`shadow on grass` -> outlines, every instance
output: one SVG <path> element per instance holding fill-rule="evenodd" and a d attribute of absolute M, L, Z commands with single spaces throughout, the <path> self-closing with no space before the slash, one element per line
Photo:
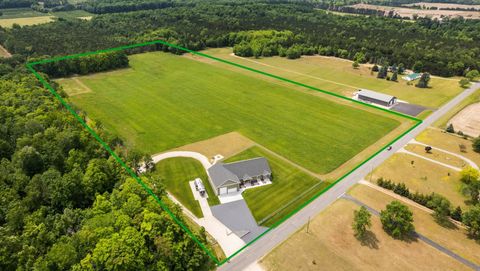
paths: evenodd
<path fill-rule="evenodd" d="M 357 238 L 360 242 L 362 246 L 366 246 L 372 249 L 378 249 L 379 247 L 378 245 L 379 241 L 376 236 L 372 231 L 366 231 L 364 236 L 362 237 Z"/>

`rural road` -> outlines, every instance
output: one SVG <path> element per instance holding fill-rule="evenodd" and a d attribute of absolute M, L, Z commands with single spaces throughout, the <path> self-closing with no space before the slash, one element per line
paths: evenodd
<path fill-rule="evenodd" d="M 467 97 L 480 88 L 480 83 L 476 83 L 458 95 L 433 113 L 428 117 L 418 126 L 393 144 L 391 151 L 383 151 L 347 176 L 341 181 L 277 227 L 273 229 L 234 257 L 228 262 L 219 267 L 218 270 L 222 271 L 226 270 L 233 271 L 239 271 L 244 269 L 257 261 L 266 254 L 279 245 L 300 228 L 308 221 L 310 217 L 314 217 L 341 196 L 349 189 L 375 168 L 404 146 L 411 140 L 458 104 Z"/>

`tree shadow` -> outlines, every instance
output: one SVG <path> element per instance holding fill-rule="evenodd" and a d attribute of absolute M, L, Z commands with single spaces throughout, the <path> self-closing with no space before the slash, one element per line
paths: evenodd
<path fill-rule="evenodd" d="M 362 246 L 366 246 L 372 249 L 378 249 L 379 247 L 378 245 L 379 241 L 376 236 L 372 231 L 367 230 L 362 238 L 357 238 L 360 242 Z"/>
<path fill-rule="evenodd" d="M 442 219 L 436 218 L 432 213 L 432 215 L 434 219 L 437 223 L 438 224 L 443 227 L 447 229 L 449 229 L 453 230 L 458 229 L 457 225 L 454 223 L 449 219 L 448 218 Z"/>

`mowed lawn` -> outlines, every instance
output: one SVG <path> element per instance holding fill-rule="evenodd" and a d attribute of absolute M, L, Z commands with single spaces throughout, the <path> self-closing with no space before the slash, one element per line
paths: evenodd
<path fill-rule="evenodd" d="M 236 131 L 256 142 L 308 169 L 320 174 L 330 172 L 385 135 L 401 123 L 381 111 L 377 114 L 360 110 L 313 95 L 262 80 L 236 72 L 183 57 L 160 52 L 134 55 L 130 57 L 131 68 L 77 78 L 92 91 L 70 97 L 71 101 L 86 112 L 90 118 L 101 121 L 106 127 L 123 138 L 127 144 L 145 152 L 153 154 L 230 132 Z"/>
<path fill-rule="evenodd" d="M 413 85 L 407 85 L 407 82 L 400 78 L 403 76 L 399 74 L 398 82 L 388 81 L 384 79 L 376 79 L 376 73 L 372 74 L 370 69 L 365 65 L 361 65 L 360 69 L 353 69 L 351 61 L 332 57 L 312 56 L 303 56 L 299 59 L 291 60 L 280 57 L 267 57 L 258 59 L 250 58 L 240 58 L 232 55 L 232 49 L 228 48 L 216 48 L 205 51 L 206 53 L 260 70 L 278 75 L 293 80 L 317 87 L 323 90 L 338 93 L 345 96 L 351 97 L 354 91 L 356 91 L 360 88 L 364 88 L 396 96 L 401 100 L 404 100 L 410 103 L 436 108 L 445 103 L 463 90 L 458 83 L 458 79 L 449 79 L 437 77 L 432 77 L 430 81 L 431 88 L 425 89 L 418 88 Z"/>
<path fill-rule="evenodd" d="M 197 217 L 204 217 L 199 204 L 195 199 L 189 184 L 189 181 L 193 180 L 196 178 L 200 178 L 204 184 L 209 197 L 208 201 L 210 205 L 216 205 L 220 203 L 209 183 L 207 174 L 201 163 L 195 159 L 179 157 L 177 158 L 171 158 L 163 160 L 156 164 L 156 168 L 153 174 L 161 179 L 161 181 L 165 186 L 168 191 Z"/>
<path fill-rule="evenodd" d="M 329 182 L 324 182 L 308 174 L 288 163 L 276 157 L 259 147 L 253 147 L 249 149 L 225 160 L 225 162 L 231 162 L 258 157 L 265 157 L 268 161 L 272 171 L 272 184 L 260 187 L 245 190 L 242 194 L 257 222 L 261 222 L 265 226 L 271 226 L 281 218 L 293 211 L 319 191 L 328 186 Z M 309 192 L 304 194 L 307 190 Z"/>
<path fill-rule="evenodd" d="M 358 210 L 359 206 L 343 199 L 339 199 L 310 221 L 308 233 L 305 226 L 298 231 L 260 260 L 260 264 L 266 271 L 289 270 L 300 270 L 304 271 L 311 270 L 358 270 L 367 271 L 386 270 L 393 271 L 416 270 L 469 270 L 469 268 L 461 263 L 421 241 L 415 242 L 407 242 L 394 239 L 383 231 L 379 217 L 371 215 L 372 226 L 368 233 L 367 243 L 363 244 L 355 238 L 352 228 L 354 210 Z"/>

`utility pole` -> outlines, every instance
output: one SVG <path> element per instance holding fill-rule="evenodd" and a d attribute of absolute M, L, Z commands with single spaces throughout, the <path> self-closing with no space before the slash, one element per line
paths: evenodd
<path fill-rule="evenodd" d="M 306 233 L 309 233 L 309 227 L 310 221 L 310 217 L 309 215 L 306 229 Z"/>

